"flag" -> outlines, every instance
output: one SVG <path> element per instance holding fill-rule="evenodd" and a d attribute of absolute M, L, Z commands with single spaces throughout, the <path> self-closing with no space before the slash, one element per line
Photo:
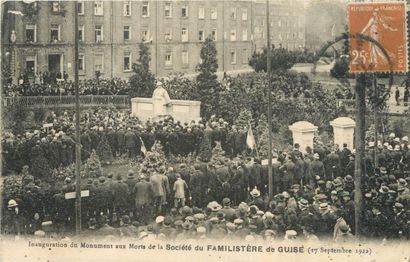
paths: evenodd
<path fill-rule="evenodd" d="M 141 151 L 144 155 L 145 156 L 147 152 L 147 150 L 143 141 L 140 136 L 141 146 Z"/>
<path fill-rule="evenodd" d="M 248 147 L 251 149 L 254 149 L 255 147 L 255 140 L 251 126 L 252 125 L 249 125 L 249 129 L 248 129 L 246 142 Z"/>
<path fill-rule="evenodd" d="M 336 33 L 336 26 L 334 23 L 331 29 L 331 36 L 334 37 L 335 37 Z"/>

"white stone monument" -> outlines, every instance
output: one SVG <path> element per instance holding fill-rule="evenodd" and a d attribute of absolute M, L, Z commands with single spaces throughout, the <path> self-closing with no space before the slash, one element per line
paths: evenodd
<path fill-rule="evenodd" d="M 137 116 L 140 120 L 144 122 L 148 120 L 157 121 L 162 119 L 167 116 L 172 116 L 175 121 L 188 122 L 193 120 L 197 121 L 200 120 L 200 101 L 180 100 L 176 100 L 170 99 L 167 91 L 163 87 L 161 82 L 158 82 L 157 87 L 154 91 L 152 98 L 147 98 L 137 97 L 131 99 L 131 109 L 132 115 Z"/>
<path fill-rule="evenodd" d="M 338 144 L 341 149 L 343 145 L 345 142 L 350 150 L 354 148 L 354 137 L 355 121 L 350 118 L 346 117 L 339 117 L 332 121 L 330 121 L 330 125 L 333 127 L 334 133 L 334 144 Z"/>
<path fill-rule="evenodd" d="M 293 138 L 293 144 L 298 143 L 302 152 L 306 152 L 305 150 L 307 146 L 308 146 L 313 149 L 313 143 L 314 133 L 317 131 L 318 127 L 313 125 L 312 123 L 305 121 L 299 121 L 289 126 L 289 128 L 292 132 Z"/>

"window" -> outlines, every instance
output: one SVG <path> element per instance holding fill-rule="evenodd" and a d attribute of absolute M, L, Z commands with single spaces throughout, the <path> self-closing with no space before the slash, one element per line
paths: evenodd
<path fill-rule="evenodd" d="M 172 17 L 172 3 L 168 2 L 166 2 L 165 5 L 165 17 Z"/>
<path fill-rule="evenodd" d="M 85 71 L 85 55 L 83 54 L 79 54 L 78 66 L 78 70 L 81 71 Z"/>
<path fill-rule="evenodd" d="M 123 12 L 124 16 L 131 16 L 131 1 L 124 1 L 123 6 Z"/>
<path fill-rule="evenodd" d="M 167 53 L 165 56 L 165 66 L 172 66 L 172 55 L 171 53 Z"/>
<path fill-rule="evenodd" d="M 130 26 L 124 26 L 123 33 L 123 37 L 125 42 L 126 41 L 131 40 L 131 33 Z"/>
<path fill-rule="evenodd" d="M 80 26 L 79 25 L 78 32 L 78 40 L 80 41 L 84 41 L 84 31 L 85 33 L 84 29 L 84 25 Z"/>
<path fill-rule="evenodd" d="M 142 41 L 145 42 L 150 41 L 150 33 L 148 29 L 146 29 L 142 31 Z"/>
<path fill-rule="evenodd" d="M 169 42 L 170 41 L 172 40 L 172 32 L 171 28 L 167 28 L 165 34 L 165 41 Z"/>
<path fill-rule="evenodd" d="M 198 33 L 198 40 L 202 42 L 203 41 L 205 40 L 205 34 L 203 30 L 199 30 Z"/>
<path fill-rule="evenodd" d="M 303 39 L 304 35 L 303 36 L 303 32 L 300 32 L 298 33 L 299 39 Z"/>
<path fill-rule="evenodd" d="M 188 32 L 187 28 L 182 28 L 181 33 L 181 41 L 183 42 L 187 42 L 188 40 Z"/>
<path fill-rule="evenodd" d="M 52 12 L 60 12 L 61 8 L 60 1 L 53 1 L 52 4 Z"/>
<path fill-rule="evenodd" d="M 96 25 L 95 28 L 95 42 L 99 42 L 103 41 L 103 26 L 101 25 Z"/>
<path fill-rule="evenodd" d="M 52 42 L 60 41 L 60 25 L 58 25 L 52 24 L 50 27 L 50 37 Z"/>
<path fill-rule="evenodd" d="M 231 7 L 230 12 L 230 17 L 232 20 L 236 20 L 236 8 L 235 7 Z"/>
<path fill-rule="evenodd" d="M 78 15 L 84 15 L 84 2 L 82 1 L 77 1 L 77 9 Z"/>
<path fill-rule="evenodd" d="M 234 50 L 231 50 L 230 55 L 230 63 L 232 64 L 236 64 L 236 50 L 232 49 Z"/>
<path fill-rule="evenodd" d="M 33 77 L 36 72 L 37 66 L 36 60 L 36 56 L 27 56 L 26 59 L 26 70 L 29 75 Z"/>
<path fill-rule="evenodd" d="M 26 42 L 36 42 L 36 25 L 26 25 Z"/>
<path fill-rule="evenodd" d="M 280 19 L 278 21 L 278 27 L 281 27 L 282 23 Z"/>
<path fill-rule="evenodd" d="M 181 17 L 188 17 L 188 7 L 186 6 L 182 6 L 181 13 Z"/>
<path fill-rule="evenodd" d="M 123 64 L 123 70 L 126 71 L 131 71 L 131 52 L 126 52 L 124 53 Z"/>
<path fill-rule="evenodd" d="M 215 8 L 211 8 L 210 12 L 211 14 L 211 18 L 212 20 L 216 20 L 217 18 L 217 9 Z"/>
<path fill-rule="evenodd" d="M 101 1 L 95 1 L 94 4 L 94 14 L 97 15 L 103 15 L 103 2 Z"/>
<path fill-rule="evenodd" d="M 183 50 L 185 51 L 182 51 L 182 64 L 184 65 L 188 65 L 189 63 L 189 55 L 187 50 Z"/>
<path fill-rule="evenodd" d="M 243 49 L 242 52 L 242 63 L 244 64 L 248 64 L 248 51 L 247 49 Z"/>
<path fill-rule="evenodd" d="M 104 55 L 102 54 L 94 54 L 94 67 L 95 71 L 97 71 L 102 72 L 104 69 Z"/>
<path fill-rule="evenodd" d="M 247 41 L 248 39 L 248 34 L 247 29 L 243 29 L 242 32 L 242 39 L 243 41 Z"/>
<path fill-rule="evenodd" d="M 204 19 L 205 17 L 205 11 L 204 7 L 199 7 L 198 12 L 198 19 Z"/>
<path fill-rule="evenodd" d="M 211 39 L 214 41 L 218 40 L 217 39 L 217 30 L 215 29 L 214 28 L 211 32 Z"/>
<path fill-rule="evenodd" d="M 149 17 L 150 15 L 149 4 L 150 3 L 146 1 L 142 3 L 142 16 L 145 17 Z"/>
<path fill-rule="evenodd" d="M 248 20 L 248 9 L 243 9 L 242 12 L 242 20 L 244 21 Z"/>
<path fill-rule="evenodd" d="M 231 32 L 230 40 L 232 41 L 236 41 L 236 29 L 232 29 Z"/>

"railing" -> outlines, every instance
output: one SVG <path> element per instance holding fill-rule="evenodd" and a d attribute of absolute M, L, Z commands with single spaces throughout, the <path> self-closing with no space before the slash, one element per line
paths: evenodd
<path fill-rule="evenodd" d="M 387 101 L 387 106 L 388 108 L 387 113 L 392 114 L 403 114 L 407 112 L 410 112 L 410 102 L 406 104 L 401 100 L 398 106 L 395 101 Z M 337 102 L 337 106 L 339 107 L 343 106 L 349 111 L 354 111 L 355 109 L 355 100 L 353 99 L 338 99 Z"/>
<path fill-rule="evenodd" d="M 75 96 L 18 96 L 16 97 L 3 97 L 3 106 L 6 107 L 13 105 L 36 108 L 54 108 L 75 107 Z M 112 105 L 117 107 L 128 108 L 130 105 L 130 97 L 126 95 L 81 95 L 79 98 L 81 108 L 82 107 L 103 107 Z"/>
<path fill-rule="evenodd" d="M 70 108 L 75 106 L 75 96 L 17 96 L 15 97 L 3 97 L 3 106 L 6 107 L 13 105 L 34 108 Z M 80 95 L 80 107 L 104 107 L 113 105 L 113 106 L 121 108 L 130 108 L 130 97 L 126 95 Z M 405 106 L 402 100 L 398 107 L 394 101 L 388 101 L 388 113 L 397 114 L 402 114 L 410 110 L 410 102 Z M 350 111 L 355 111 L 355 99 L 337 99 L 337 106 L 339 107 L 343 106 Z"/>

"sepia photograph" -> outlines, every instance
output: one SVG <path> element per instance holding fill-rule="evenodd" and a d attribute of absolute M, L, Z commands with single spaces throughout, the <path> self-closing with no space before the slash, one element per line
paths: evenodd
<path fill-rule="evenodd" d="M 1 98 L 0 261 L 230 261 L 410 261 L 410 74 L 408 68 L 408 13 L 410 0 L 195 0 L 71 1 L 1 0 Z"/>

